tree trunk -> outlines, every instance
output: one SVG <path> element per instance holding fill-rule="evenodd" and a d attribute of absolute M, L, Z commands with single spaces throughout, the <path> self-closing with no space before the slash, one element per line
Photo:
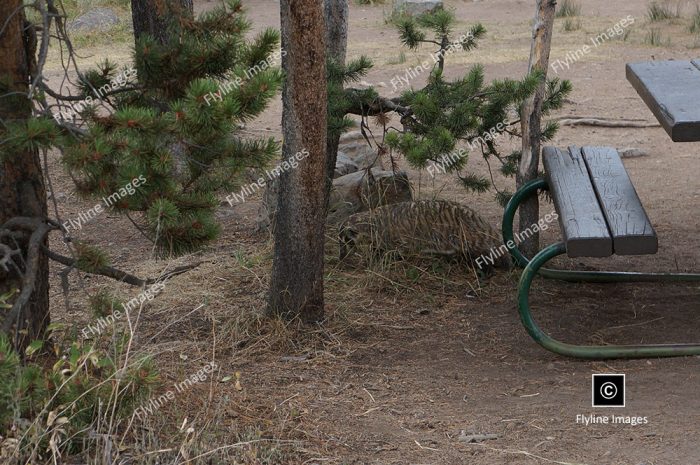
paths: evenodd
<path fill-rule="evenodd" d="M 325 49 L 325 35 L 322 3 L 315 0 L 280 0 L 282 47 L 287 53 L 283 58 L 282 65 L 286 78 L 282 94 L 283 104 L 283 161 L 301 153 L 298 168 L 289 167 L 280 175 L 280 191 L 274 235 L 275 244 L 268 312 L 291 318 L 298 316 L 305 322 L 321 321 L 324 309 L 323 286 L 325 207 L 328 199 L 325 193 L 327 134 L 327 95 Z"/>
<path fill-rule="evenodd" d="M 324 0 L 324 10 L 326 34 L 326 49 L 327 57 L 337 63 L 343 65 L 345 64 L 347 51 L 348 17 L 349 13 L 348 0 Z M 326 199 L 329 199 L 337 160 L 337 154 L 339 145 L 340 135 L 329 137 L 327 143 L 326 176 L 326 189 L 325 193 Z"/>
<path fill-rule="evenodd" d="M 546 87 L 546 74 L 549 63 L 549 59 L 555 12 L 556 0 L 537 0 L 537 5 L 529 65 L 529 72 L 540 69 L 544 74 L 542 81 L 536 90 L 534 95 L 526 101 L 521 114 L 522 142 L 522 156 L 517 177 L 517 184 L 518 188 L 537 177 L 539 165 L 541 145 L 541 116 Z M 539 205 L 537 196 L 521 203 L 519 211 L 519 232 L 523 232 L 539 222 Z M 535 233 L 523 240 L 519 247 L 525 256 L 532 257 L 539 251 L 539 233 Z"/>
<path fill-rule="evenodd" d="M 344 64 L 346 59 L 348 31 L 348 17 L 349 13 L 348 0 L 324 0 L 324 9 L 326 37 L 326 49 L 327 57 L 339 63 Z"/>
<path fill-rule="evenodd" d="M 1 0 L 0 5 L 0 18 L 6 21 L 4 30 L 0 31 L 0 82 L 4 83 L 6 78 L 9 85 L 8 92 L 16 92 L 15 96 L 6 96 L 0 99 L 0 121 L 6 123 L 25 120 L 32 117 L 31 103 L 27 97 L 30 79 L 30 66 L 35 52 L 30 45 L 29 38 L 23 35 L 25 16 L 23 10 L 15 14 L 22 4 L 22 0 Z M 0 164 L 0 225 L 17 216 L 47 218 L 46 194 L 39 153 L 35 150 L 29 150 L 11 157 Z M 48 279 L 49 271 L 47 257 L 41 253 L 34 291 L 28 305 L 18 319 L 18 324 L 13 329 L 13 334 L 18 335 L 13 343 L 22 351 L 29 341 L 43 338 L 49 319 Z M 0 295 L 12 289 L 21 289 L 21 281 L 13 274 L 12 276 L 0 269 Z M 21 244 L 23 256 L 27 256 L 26 244 Z"/>
<path fill-rule="evenodd" d="M 135 40 L 137 41 L 144 35 L 149 35 L 157 39 L 162 43 L 165 43 L 167 36 L 167 20 L 168 14 L 166 2 L 167 1 L 172 9 L 180 15 L 193 17 L 193 0 L 135 0 L 131 0 L 132 16 Z"/>

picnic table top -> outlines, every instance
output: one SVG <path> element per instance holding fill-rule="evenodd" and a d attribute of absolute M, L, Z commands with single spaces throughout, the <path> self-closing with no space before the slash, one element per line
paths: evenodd
<path fill-rule="evenodd" d="M 626 69 L 627 78 L 670 136 L 674 142 L 691 142 L 700 141 L 700 59 L 687 61 L 679 60 L 642 62 L 627 64 Z"/>

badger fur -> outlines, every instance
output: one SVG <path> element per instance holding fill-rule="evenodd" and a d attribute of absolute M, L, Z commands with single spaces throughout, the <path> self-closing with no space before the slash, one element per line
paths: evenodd
<path fill-rule="evenodd" d="M 340 256 L 341 261 L 360 249 L 366 250 L 373 254 L 397 253 L 402 256 L 436 256 L 470 262 L 484 268 L 494 267 L 508 269 L 512 265 L 509 254 L 498 257 L 493 264 L 484 258 L 492 255 L 492 251 L 502 246 L 500 235 L 480 216 L 472 209 L 454 202 L 439 200 L 423 200 L 398 203 L 379 207 L 372 210 L 352 215 L 341 226 L 339 232 Z"/>

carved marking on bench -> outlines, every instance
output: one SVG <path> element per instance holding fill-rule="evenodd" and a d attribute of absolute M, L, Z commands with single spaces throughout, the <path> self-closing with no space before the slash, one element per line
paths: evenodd
<path fill-rule="evenodd" d="M 607 224 L 591 182 L 589 174 L 581 153 L 577 147 L 570 147 L 568 151 L 562 151 L 555 147 L 545 147 L 543 153 L 543 159 L 551 192 L 559 217 L 561 227 L 567 246 L 567 254 L 571 257 L 606 257 L 613 254 L 613 241 L 608 230 Z"/>
<path fill-rule="evenodd" d="M 621 255 L 652 254 L 658 252 L 658 239 L 629 176 L 616 150 L 609 147 L 583 147 L 582 152 L 595 191 L 612 236 L 614 253 Z"/>

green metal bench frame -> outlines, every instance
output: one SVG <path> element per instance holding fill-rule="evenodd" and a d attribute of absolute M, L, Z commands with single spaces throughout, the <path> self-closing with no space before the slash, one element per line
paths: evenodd
<path fill-rule="evenodd" d="M 533 280 L 536 274 L 546 278 L 574 282 L 604 283 L 617 282 L 691 282 L 700 281 L 700 274 L 682 273 L 654 273 L 599 271 L 573 271 L 542 268 L 546 263 L 556 257 L 566 253 L 566 244 L 562 242 L 551 245 L 542 250 L 531 260 L 524 256 L 516 246 L 513 228 L 516 211 L 521 203 L 542 190 L 549 190 L 546 179 L 537 179 L 526 184 L 512 197 L 505 210 L 502 227 L 504 241 L 517 265 L 524 269 L 518 287 L 518 305 L 521 321 L 532 338 L 539 344 L 550 351 L 563 355 L 577 358 L 592 359 L 671 357 L 694 355 L 700 355 L 700 344 L 601 345 L 597 346 L 586 346 L 569 344 L 556 340 L 543 331 L 536 323 L 532 315 L 529 303 L 529 292 Z"/>

